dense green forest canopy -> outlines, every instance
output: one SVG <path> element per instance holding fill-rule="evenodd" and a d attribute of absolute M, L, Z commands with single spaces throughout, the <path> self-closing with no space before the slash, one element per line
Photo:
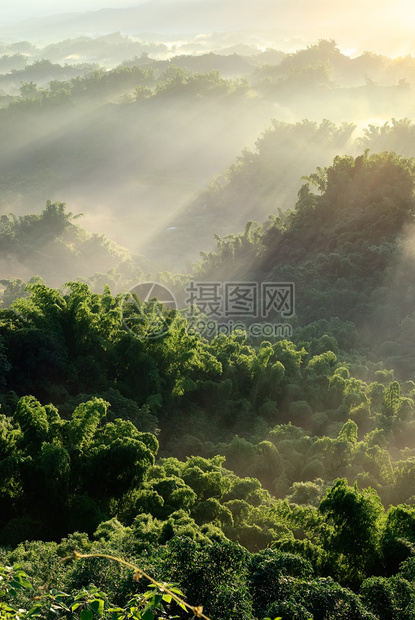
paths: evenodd
<path fill-rule="evenodd" d="M 370 383 L 351 376 L 352 365 L 333 337 L 323 335 L 302 346 L 287 341 L 265 342 L 258 348 L 247 344 L 244 333 L 208 340 L 187 330 L 185 320 L 175 313 L 165 318 L 172 323 L 164 340 L 143 340 L 123 326 L 122 295 L 92 294 L 85 283 L 73 283 L 63 292 L 33 282 L 28 299 L 21 298 L 1 314 L 3 397 L 1 423 L 1 541 L 9 546 L 30 538 L 55 539 L 52 543 L 28 543 L 2 553 L 5 563 L 21 563 L 39 586 L 46 578 L 51 566 L 73 549 L 134 557 L 157 576 L 178 581 L 190 599 L 202 601 L 208 614 L 230 618 L 241 608 L 246 618 L 262 618 L 265 613 L 312 613 L 329 618 L 330 609 L 337 608 L 338 617 L 376 618 L 383 610 L 372 588 L 382 591 L 392 613 L 404 603 L 410 610 L 414 597 L 411 560 L 414 536 L 413 484 L 414 382 L 394 382 L 392 373 L 369 364 L 365 371 L 374 375 Z M 98 561 L 58 571 L 58 587 L 75 591 L 87 580 L 106 592 L 104 598 L 122 606 L 136 592 L 129 574 Z M 97 592 L 86 590 L 78 600 L 97 600 Z M 146 317 L 155 311 L 152 304 L 140 308 Z M 61 537 L 78 530 L 90 534 L 74 534 L 58 544 Z M 222 571 L 212 583 L 211 572 Z M 163 457 L 156 460 L 160 443 Z"/>

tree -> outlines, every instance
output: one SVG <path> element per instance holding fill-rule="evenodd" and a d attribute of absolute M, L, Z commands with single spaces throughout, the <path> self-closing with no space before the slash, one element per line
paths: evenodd
<path fill-rule="evenodd" d="M 383 508 L 379 497 L 373 489 L 365 489 L 359 491 L 356 484 L 351 488 L 345 479 L 340 479 L 335 484 L 326 494 L 319 505 L 319 510 L 325 518 L 326 526 L 321 535 L 322 546 L 332 558 L 334 572 L 342 582 L 356 586 L 367 576 L 379 569 L 381 561 L 380 538 L 381 534 L 380 525 L 380 519 L 383 514 Z"/>
<path fill-rule="evenodd" d="M 388 575 L 396 573 L 401 563 L 405 560 L 413 555 L 415 551 L 415 507 L 401 504 L 397 506 L 391 506 L 386 514 L 386 520 L 383 531 L 381 542 L 386 571 Z"/>

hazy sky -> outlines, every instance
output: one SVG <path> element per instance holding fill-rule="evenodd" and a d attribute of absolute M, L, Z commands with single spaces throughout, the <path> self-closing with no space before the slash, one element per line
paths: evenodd
<path fill-rule="evenodd" d="M 110 7 L 113 8 L 125 8 L 141 4 L 148 0 L 69 0 L 31 0 L 0 0 L 0 16 L 2 23 L 34 17 L 63 13 L 92 11 Z"/>
<path fill-rule="evenodd" d="M 338 12 L 342 13 L 347 10 L 358 19 L 368 19 L 367 25 L 370 29 L 370 24 L 377 21 L 390 19 L 393 25 L 399 23 L 406 26 L 414 27 L 415 17 L 415 5 L 413 0 L 365 0 L 365 2 L 352 0 L 307 0 L 307 2 L 295 1 L 290 4 L 297 4 L 307 8 L 306 12 L 315 17 L 320 14 L 323 21 L 334 16 Z M 0 0 L 0 17 L 2 21 L 6 19 L 23 19 L 43 15 L 98 10 L 104 8 L 125 8 L 142 4 L 152 0 L 11 0 Z M 275 7 L 281 6 L 281 3 L 275 0 Z M 255 9 L 255 3 L 252 1 L 252 8 Z M 175 0 L 170 0 L 173 5 Z M 197 4 L 197 0 L 192 1 Z"/>

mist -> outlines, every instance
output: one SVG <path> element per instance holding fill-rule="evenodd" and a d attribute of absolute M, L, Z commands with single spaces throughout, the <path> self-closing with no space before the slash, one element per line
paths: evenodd
<path fill-rule="evenodd" d="M 399 119 L 411 119 L 415 65 L 406 31 L 411 5 L 402 1 L 392 9 L 371 3 L 353 5 L 297 2 L 289 3 L 263 1 L 254 8 L 247 2 L 212 3 L 189 1 L 153 0 L 149 2 L 117 2 L 109 8 L 98 1 L 83 5 L 71 4 L 71 15 L 63 3 L 17 3 L 0 30 L 0 129 L 3 147 L 0 157 L 0 213 L 21 216 L 42 212 L 47 200 L 66 203 L 73 214 L 82 213 L 82 229 L 88 234 L 105 235 L 131 257 L 145 257 L 150 271 L 190 272 L 200 253 L 215 248 L 214 236 L 243 231 L 247 221 L 265 222 L 270 215 L 295 207 L 303 176 L 331 163 L 337 154 L 359 155 L 365 147 L 377 152 L 388 147 L 408 156 L 414 155 L 411 122 L 399 124 Z M 65 279 L 107 271 L 112 266 L 104 260 L 101 269 L 94 260 L 94 270 L 71 274 L 65 266 Z M 57 284 L 59 269 L 55 264 L 52 277 L 45 263 L 41 275 Z M 12 277 L 13 256 L 7 256 L 7 277 Z M 30 274 L 20 261 L 15 277 Z"/>
<path fill-rule="evenodd" d="M 393 59 L 368 52 L 354 58 L 341 52 L 335 40 L 321 40 L 292 54 L 270 49 L 236 53 L 215 52 L 166 56 L 166 48 L 146 46 L 130 37 L 117 34 L 96 38 L 70 39 L 57 44 L 3 44 L 4 73 L 0 77 L 0 130 L 5 147 L 0 155 L 1 213 L 39 213 L 47 200 L 65 202 L 73 213 L 83 213 L 82 225 L 91 233 L 104 234 L 133 254 L 149 256 L 156 270 L 188 271 L 202 251 L 214 248 L 214 235 L 242 231 L 247 220 L 264 221 L 273 213 L 294 207 L 304 174 L 311 174 L 317 166 L 327 166 L 338 153 L 358 154 L 363 147 L 377 150 L 385 148 L 372 128 L 411 116 L 415 63 L 412 57 Z M 407 140 L 392 145 L 398 153 L 413 154 L 410 126 Z M 113 63 L 102 65 L 97 61 L 111 58 Z M 116 63 L 124 54 L 132 56 Z"/>
<path fill-rule="evenodd" d="M 287 3 L 282 0 L 261 0 L 254 5 L 247 0 L 229 0 L 225 2 L 200 0 L 153 0 L 146 2 L 130 2 L 126 1 L 107 3 L 97 0 L 90 0 L 86 3 L 72 2 L 69 13 L 67 3 L 40 1 L 28 3 L 22 0 L 5 11 L 0 37 L 59 40 L 63 37 L 91 34 L 95 36 L 118 31 L 124 34 L 153 33 L 188 39 L 209 32 L 260 31 L 264 46 L 276 46 L 287 51 L 293 51 L 320 38 L 336 38 L 342 49 L 360 53 L 367 50 L 394 56 L 407 54 L 413 51 L 411 28 L 413 7 L 408 0 L 401 0 L 393 4 L 380 4 L 370 0 L 363 4 L 355 0 L 347 3 L 340 1 L 329 3 L 320 0 L 312 3 L 300 0 Z"/>

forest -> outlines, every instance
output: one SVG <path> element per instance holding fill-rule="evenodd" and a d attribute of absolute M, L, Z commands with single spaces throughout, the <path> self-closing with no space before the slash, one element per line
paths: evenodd
<path fill-rule="evenodd" d="M 213 620 L 410 620 L 415 617 L 415 170 L 414 122 L 410 119 L 414 58 L 392 59 L 367 52 L 353 59 L 342 53 L 334 41 L 321 40 L 292 54 L 270 49 L 254 54 L 194 54 L 169 57 L 162 43 L 144 49 L 120 34 L 98 40 L 86 37 L 38 49 L 33 43 L 2 44 L 0 134 L 8 148 L 0 157 L 0 293 L 0 619 L 139 620 L 198 617 Z M 240 291 L 235 313 L 218 311 L 218 291 Z M 151 281 L 172 292 L 173 306 L 155 294 L 145 298 L 137 293 Z M 277 303 L 284 287 L 292 293 L 291 304 Z M 276 286 L 273 298 L 250 296 Z M 79 64 L 64 60 L 83 49 Z M 352 116 L 345 112 L 351 102 L 358 111 Z M 210 295 L 195 299 L 196 288 Z M 202 150 L 207 135 L 215 138 Z"/>

